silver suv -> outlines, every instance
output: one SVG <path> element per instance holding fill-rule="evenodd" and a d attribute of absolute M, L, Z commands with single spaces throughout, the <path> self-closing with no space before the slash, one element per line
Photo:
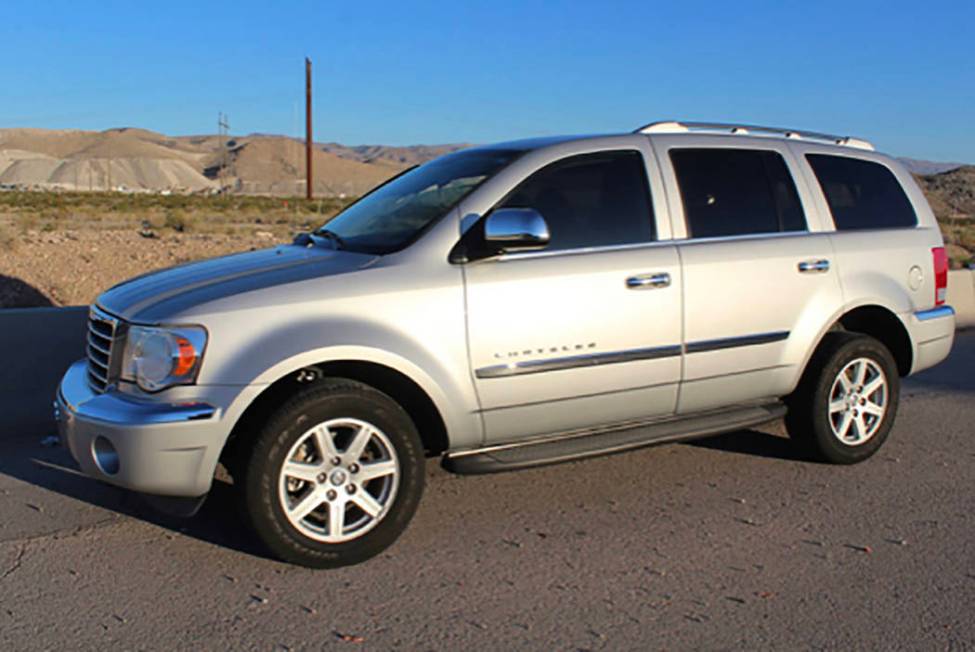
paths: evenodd
<path fill-rule="evenodd" d="M 534 139 L 462 150 L 408 171 L 372 191 L 321 228 L 286 245 L 177 267 L 130 280 L 103 293 L 91 310 L 87 358 L 68 369 L 55 402 L 63 439 L 84 472 L 112 484 L 169 499 L 167 505 L 191 513 L 210 489 L 219 462 L 230 472 L 249 523 L 271 552 L 284 560 L 318 568 L 361 562 L 388 547 L 404 531 L 422 496 L 425 458 L 436 456 L 455 473 L 486 473 L 528 467 L 737 430 L 784 416 L 789 435 L 812 459 L 849 464 L 869 458 L 886 440 L 898 409 L 899 379 L 945 359 L 953 343 L 954 311 L 945 304 L 947 265 L 939 228 L 918 186 L 899 163 L 860 139 L 757 127 L 667 122 L 619 135 Z"/>

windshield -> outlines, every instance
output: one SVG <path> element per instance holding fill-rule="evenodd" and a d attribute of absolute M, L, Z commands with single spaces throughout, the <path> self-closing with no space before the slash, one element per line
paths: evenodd
<path fill-rule="evenodd" d="M 337 215 L 323 227 L 342 248 L 370 253 L 391 253 L 411 243 L 429 226 L 444 215 L 462 199 L 521 153 L 513 150 L 470 150 L 447 155 L 408 171 L 376 189 Z"/>

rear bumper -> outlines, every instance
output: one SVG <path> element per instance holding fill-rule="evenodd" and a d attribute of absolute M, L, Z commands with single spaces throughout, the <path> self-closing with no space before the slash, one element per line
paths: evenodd
<path fill-rule="evenodd" d="M 55 402 L 55 412 L 62 441 L 85 474 L 118 486 L 146 493 L 170 496 L 195 497 L 208 493 L 220 453 L 234 423 L 227 410 L 246 388 L 205 388 L 207 397 L 189 402 L 171 403 L 144 400 L 116 392 L 95 393 L 86 382 L 86 361 L 79 361 L 70 367 L 63 378 Z"/>
<path fill-rule="evenodd" d="M 913 362 L 911 373 L 915 373 L 933 366 L 944 360 L 949 354 L 953 343 L 955 331 L 955 310 L 950 306 L 941 306 L 937 308 L 912 313 L 908 319 L 908 326 L 913 344 Z"/>

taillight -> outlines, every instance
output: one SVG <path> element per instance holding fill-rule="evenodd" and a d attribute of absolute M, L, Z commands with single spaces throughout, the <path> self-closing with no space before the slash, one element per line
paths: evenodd
<path fill-rule="evenodd" d="M 932 252 L 934 267 L 935 297 L 935 305 L 939 306 L 944 304 L 946 300 L 948 277 L 948 261 L 945 249 L 944 247 L 934 247 Z"/>

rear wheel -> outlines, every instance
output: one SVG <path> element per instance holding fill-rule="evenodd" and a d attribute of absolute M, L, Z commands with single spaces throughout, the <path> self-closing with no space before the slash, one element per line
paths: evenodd
<path fill-rule="evenodd" d="M 811 360 L 796 391 L 787 400 L 789 410 L 785 420 L 789 435 L 813 458 L 832 463 L 849 464 L 865 460 L 878 450 L 886 439 L 894 422 L 899 399 L 899 377 L 896 364 L 889 350 L 872 337 L 853 333 L 838 332 L 827 334 Z"/>
<path fill-rule="evenodd" d="M 242 490 L 245 512 L 258 536 L 276 557 L 309 567 L 335 567 L 361 562 L 383 551 L 403 532 L 415 511 L 424 487 L 424 453 L 417 430 L 406 412 L 388 396 L 359 382 L 327 378 L 286 403 L 271 417 L 259 435 L 247 463 Z"/>

